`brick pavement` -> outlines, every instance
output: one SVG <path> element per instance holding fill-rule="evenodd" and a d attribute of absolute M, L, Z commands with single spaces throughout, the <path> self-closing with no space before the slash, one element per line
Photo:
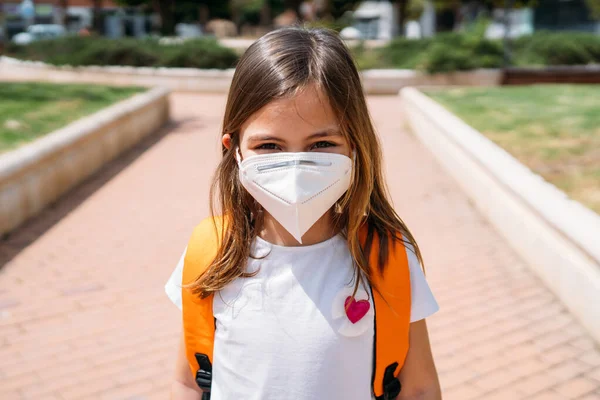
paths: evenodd
<path fill-rule="evenodd" d="M 217 155 L 219 126 L 225 100 L 223 96 L 211 95 L 177 94 L 173 96 L 173 123 L 170 127 L 115 162 L 0 244 L 0 316 L 0 399 L 166 399 L 179 333 L 179 314 L 165 296 L 162 288 L 184 247 L 194 224 L 207 214 L 206 190 Z M 404 130 L 397 97 L 375 97 L 368 100 L 385 149 L 390 189 L 399 212 L 417 236 L 425 257 L 427 275 L 442 310 L 428 320 L 432 344 L 446 400 L 580 399 L 585 400 L 600 399 L 600 351 L 593 341 L 481 216 L 422 146 Z"/>

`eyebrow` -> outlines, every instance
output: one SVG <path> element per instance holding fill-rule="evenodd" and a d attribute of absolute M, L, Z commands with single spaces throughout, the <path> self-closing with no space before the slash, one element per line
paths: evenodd
<path fill-rule="evenodd" d="M 333 128 L 318 132 L 317 132 L 309 136 L 307 139 L 312 139 L 325 137 L 334 136 L 342 136 L 341 132 L 336 128 Z"/>
<path fill-rule="evenodd" d="M 257 135 L 249 137 L 248 142 L 261 142 L 265 141 L 276 142 L 284 142 L 283 140 L 277 137 L 269 135 Z"/>
<path fill-rule="evenodd" d="M 307 137 L 307 140 L 332 136 L 342 136 L 341 132 L 336 128 L 332 128 L 314 133 Z M 276 142 L 286 142 L 280 138 L 270 135 L 266 135 L 258 134 L 253 136 L 249 137 L 248 141 L 252 143 L 257 142 L 269 141 Z"/>

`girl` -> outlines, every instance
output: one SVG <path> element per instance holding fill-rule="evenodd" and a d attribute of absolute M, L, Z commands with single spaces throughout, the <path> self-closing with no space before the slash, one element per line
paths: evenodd
<path fill-rule="evenodd" d="M 324 399 L 367 400 L 372 398 L 441 399 L 439 383 L 430 348 L 425 318 L 439 309 L 423 274 L 419 249 L 410 232 L 392 208 L 387 195 L 381 169 L 381 149 L 368 112 L 357 69 L 344 43 L 332 31 L 291 28 L 270 32 L 249 47 L 237 65 L 226 106 L 222 136 L 222 156 L 211 191 L 224 218 L 205 221 L 197 229 L 165 288 L 173 303 L 184 308 L 184 329 L 172 389 L 172 399 L 201 399 L 200 384 L 211 393 L 212 399 L 282 399 L 305 400 Z M 406 347 L 403 359 L 375 375 L 376 359 L 386 356 L 373 338 L 384 340 L 386 332 L 398 333 L 398 348 Z M 197 361 L 190 359 L 190 330 L 209 331 L 209 356 Z M 194 299 L 190 304 L 210 299 L 207 324 L 201 325 L 185 315 L 186 294 Z M 206 224 L 215 225 L 220 235 L 214 243 L 204 233 Z M 402 310 L 393 308 L 407 295 L 406 319 L 402 319 Z M 197 271 L 202 251 L 214 251 Z M 376 377 L 385 375 L 382 388 L 377 390 Z M 382 323 L 384 317 L 397 322 L 393 328 Z M 199 370 L 200 381 L 189 369 Z M 184 270 L 194 278 L 186 281 Z"/>

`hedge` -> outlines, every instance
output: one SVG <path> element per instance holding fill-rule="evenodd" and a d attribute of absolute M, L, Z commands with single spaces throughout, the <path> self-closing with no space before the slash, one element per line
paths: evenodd
<path fill-rule="evenodd" d="M 222 69 L 234 67 L 238 56 L 233 50 L 222 46 L 214 39 L 204 38 L 187 41 L 181 44 L 162 45 L 156 40 L 91 38 L 87 37 L 67 37 L 55 40 L 36 42 L 26 46 L 8 45 L 7 54 L 18 58 L 43 61 L 51 64 L 79 66 L 96 65 L 111 65 L 200 68 L 215 68 Z M 397 37 L 382 48 L 370 49 L 361 44 L 351 49 L 360 69 L 387 68 L 417 69 L 431 73 L 484 68 L 498 68 L 503 66 L 503 46 L 501 41 L 485 39 L 479 30 L 460 33 L 441 33 L 431 38 L 412 40 Z M 600 63 L 600 36 L 589 33 L 538 32 L 530 36 L 522 37 L 511 42 L 512 65 L 521 66 L 538 66 L 571 65 Z"/>
<path fill-rule="evenodd" d="M 101 37 L 77 37 L 72 36 L 53 40 L 34 42 L 25 46 L 10 44 L 6 50 L 7 55 L 19 58 L 40 61 L 56 65 L 87 66 L 93 65 L 102 66 L 114 65 L 133 66 L 207 68 L 225 69 L 233 67 L 238 57 L 234 51 L 221 45 L 214 39 L 205 38 L 186 41 L 181 44 L 161 45 L 156 39 L 146 39 L 142 40 L 129 38 L 115 40 Z"/>
<path fill-rule="evenodd" d="M 397 38 L 384 47 L 370 50 L 361 45 L 352 50 L 360 68 L 405 68 L 422 70 L 430 73 L 483 68 L 498 68 L 503 66 L 503 45 L 501 40 L 489 40 L 479 35 L 468 33 L 441 33 L 431 38 L 412 40 Z M 568 32 L 539 32 L 513 40 L 510 46 L 513 66 L 545 66 L 595 64 L 600 62 L 600 36 L 590 33 Z"/>

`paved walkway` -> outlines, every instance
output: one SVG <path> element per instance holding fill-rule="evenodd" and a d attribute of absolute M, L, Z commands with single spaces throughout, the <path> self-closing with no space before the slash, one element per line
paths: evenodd
<path fill-rule="evenodd" d="M 131 399 L 168 399 L 168 388 L 179 336 L 179 313 L 164 295 L 163 285 L 182 252 L 193 226 L 207 213 L 206 190 L 217 157 L 219 125 L 225 99 L 221 96 L 178 94 L 173 96 L 174 124 L 162 134 L 147 141 L 0 244 L 0 300 L 0 399 Z M 585 400 L 600 399 L 600 350 L 580 326 L 483 219 L 427 151 L 405 131 L 397 97 L 378 97 L 370 99 L 370 106 L 385 149 L 390 187 L 399 213 L 411 227 L 423 249 L 427 276 L 442 309 L 428 321 L 434 353 L 446 400 L 580 399 Z"/>

